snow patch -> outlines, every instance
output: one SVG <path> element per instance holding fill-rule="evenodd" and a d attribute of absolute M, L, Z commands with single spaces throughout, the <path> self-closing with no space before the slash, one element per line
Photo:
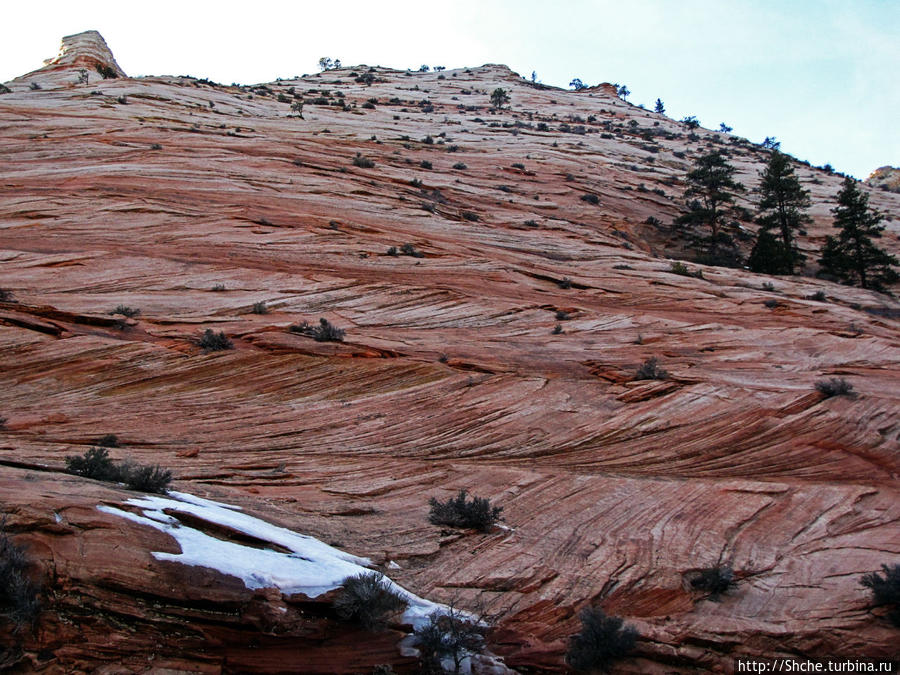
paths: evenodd
<path fill-rule="evenodd" d="M 239 578 L 250 589 L 276 587 L 286 594 L 300 593 L 312 599 L 339 587 L 349 577 L 368 572 L 371 560 L 344 552 L 313 537 L 297 533 L 240 512 L 240 508 L 178 492 L 169 492 L 167 497 L 150 495 L 128 499 L 125 503 L 139 510 L 140 514 L 111 506 L 97 505 L 98 510 L 165 532 L 179 543 L 181 553 L 152 552 L 156 559 L 209 568 Z M 182 523 L 165 511 L 189 514 L 209 523 L 219 525 L 287 549 L 290 553 L 258 548 L 219 539 Z M 417 628 L 427 623 L 431 613 L 449 611 L 446 606 L 423 599 L 384 577 L 385 582 L 409 604 L 402 620 Z"/>

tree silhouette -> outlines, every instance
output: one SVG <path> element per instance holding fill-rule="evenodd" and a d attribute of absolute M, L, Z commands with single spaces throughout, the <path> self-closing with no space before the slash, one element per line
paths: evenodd
<path fill-rule="evenodd" d="M 794 274 L 795 268 L 806 259 L 797 248 L 793 234 L 811 220 L 803 211 L 810 203 L 808 190 L 803 189 L 793 170 L 789 157 L 775 149 L 765 170 L 761 172 L 760 199 L 756 221 L 761 225 L 758 239 L 748 262 L 752 271 L 773 274 Z M 770 235 L 773 229 L 778 235 Z"/>
<path fill-rule="evenodd" d="M 492 93 L 490 99 L 493 106 L 499 109 L 510 102 L 510 98 L 506 90 L 497 87 Z"/>
<path fill-rule="evenodd" d="M 657 98 L 654 110 L 656 113 L 663 114 L 665 113 L 665 108 L 663 103 L 660 98 Z"/>
<path fill-rule="evenodd" d="M 883 290 L 884 286 L 898 281 L 898 273 L 892 268 L 900 264 L 896 257 L 877 247 L 872 240 L 880 237 L 885 226 L 879 225 L 884 216 L 868 207 L 868 195 L 859 189 L 854 179 L 846 177 L 838 197 L 838 206 L 831 210 L 834 215 L 834 227 L 840 230 L 836 237 L 828 236 L 819 262 L 825 272 L 846 282 L 859 285 L 867 289 Z"/>
<path fill-rule="evenodd" d="M 675 223 L 686 228 L 709 227 L 711 234 L 708 238 L 697 238 L 697 243 L 708 245 L 711 254 L 715 256 L 721 246 L 733 247 L 730 237 L 721 230 L 730 223 L 736 213 L 734 206 L 734 198 L 736 193 L 744 191 L 744 187 L 733 179 L 735 168 L 727 162 L 725 157 L 718 149 L 697 159 L 693 170 L 687 174 L 686 179 L 688 186 L 684 194 L 688 207 L 688 212 L 678 217 Z"/>
<path fill-rule="evenodd" d="M 587 88 L 580 79 L 576 77 L 570 82 L 569 86 L 578 91 Z"/>

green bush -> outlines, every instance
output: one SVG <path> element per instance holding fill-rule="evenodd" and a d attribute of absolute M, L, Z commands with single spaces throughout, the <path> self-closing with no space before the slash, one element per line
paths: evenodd
<path fill-rule="evenodd" d="M 134 318 L 140 315 L 141 313 L 140 309 L 134 308 L 124 305 L 118 305 L 115 309 L 110 312 L 110 315 L 122 315 L 129 318 Z"/>
<path fill-rule="evenodd" d="M 172 472 L 157 465 L 123 464 L 121 470 L 123 481 L 131 490 L 154 493 L 164 493 L 173 478 Z"/>
<path fill-rule="evenodd" d="M 900 628 L 900 564 L 882 565 L 883 577 L 877 572 L 868 573 L 862 577 L 860 583 L 872 591 L 875 606 L 887 606 L 892 607 L 886 617 L 896 626 Z"/>
<path fill-rule="evenodd" d="M 633 650 L 639 635 L 633 626 L 625 626 L 622 617 L 608 616 L 599 608 L 585 608 L 580 615 L 582 626 L 580 633 L 571 637 L 565 661 L 576 671 L 587 672 L 598 670 L 606 670 L 613 662 L 626 656 Z"/>
<path fill-rule="evenodd" d="M 691 270 L 682 262 L 676 261 L 671 263 L 670 272 L 675 274 L 702 279 L 703 277 L 702 270 Z"/>
<path fill-rule="evenodd" d="M 828 398 L 836 396 L 854 397 L 853 385 L 845 379 L 832 377 L 827 380 L 822 380 L 815 383 L 816 390 L 823 394 Z"/>
<path fill-rule="evenodd" d="M 376 572 L 369 572 L 350 577 L 344 580 L 340 593 L 334 603 L 335 610 L 342 619 L 359 622 L 366 630 L 377 630 L 383 627 L 389 618 L 406 608 L 408 603 L 394 591 L 381 574 Z"/>
<path fill-rule="evenodd" d="M 300 324 L 290 326 L 289 331 L 310 337 L 317 341 L 322 342 L 330 341 L 339 342 L 343 341 L 345 330 L 336 327 L 324 318 L 320 318 L 319 325 L 314 326 L 305 321 Z"/>
<path fill-rule="evenodd" d="M 709 592 L 712 599 L 718 599 L 719 596 L 734 587 L 737 583 L 734 577 L 733 569 L 729 566 L 722 565 L 701 570 L 690 582 L 693 588 Z"/>
<path fill-rule="evenodd" d="M 103 481 L 118 481 L 122 474 L 110 457 L 106 448 L 92 447 L 82 456 L 66 456 L 66 471 L 72 474 Z"/>
<path fill-rule="evenodd" d="M 490 530 L 497 521 L 501 519 L 502 507 L 492 507 L 489 499 L 474 497 L 470 500 L 467 499 L 467 491 L 461 489 L 455 498 L 450 498 L 445 502 L 441 502 L 435 498 L 429 499 L 430 509 L 429 519 L 431 523 L 438 525 L 446 525 L 451 527 L 476 529 L 483 532 Z"/>
<path fill-rule="evenodd" d="M 198 341 L 198 345 L 206 351 L 215 351 L 233 349 L 233 342 L 222 332 L 215 333 L 212 329 L 206 329 L 204 333 Z"/>
<path fill-rule="evenodd" d="M 667 379 L 669 375 L 667 371 L 661 368 L 658 364 L 658 359 L 655 357 L 649 357 L 638 369 L 634 378 L 636 380 L 663 380 Z"/>
<path fill-rule="evenodd" d="M 105 434 L 96 441 L 95 445 L 104 448 L 116 448 L 120 446 L 119 438 L 114 434 Z"/>
<path fill-rule="evenodd" d="M 171 471 L 164 469 L 157 465 L 147 466 L 138 464 L 127 460 L 116 464 L 109 456 L 106 448 L 91 448 L 82 456 L 66 456 L 66 469 L 68 473 L 107 482 L 124 482 L 129 489 L 146 492 L 163 493 L 173 478 Z"/>

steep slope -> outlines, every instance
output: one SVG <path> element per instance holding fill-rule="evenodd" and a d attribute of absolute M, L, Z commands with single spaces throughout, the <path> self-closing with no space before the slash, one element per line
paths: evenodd
<path fill-rule="evenodd" d="M 26 663 L 85 669 L 165 653 L 179 669 L 312 672 L 292 640 L 305 630 L 320 650 L 322 672 L 360 672 L 382 662 L 412 668 L 391 637 L 351 635 L 319 606 L 317 618 L 286 632 L 254 617 L 274 610 L 235 580 L 189 566 L 166 565 L 164 592 L 150 552 L 177 545 L 154 531 L 91 510 L 125 496 L 62 473 L 64 456 L 84 452 L 101 435 L 115 432 L 127 446 L 112 453 L 173 468 L 179 489 L 231 503 L 384 565 L 397 563 L 390 576 L 421 596 L 468 607 L 480 603 L 499 620 L 492 646 L 514 668 L 562 671 L 566 637 L 578 629 L 577 610 L 591 601 L 627 618 L 643 636 L 621 672 L 719 671 L 739 655 L 890 656 L 897 634 L 872 612 L 859 576 L 900 559 L 897 302 L 890 297 L 805 277 L 770 277 L 702 265 L 702 278 L 674 275 L 664 255 L 685 253 L 671 227 L 692 159 L 711 147 L 727 148 L 744 184 L 753 187 L 769 153 L 738 138 L 685 125 L 621 101 L 608 86 L 573 93 L 529 84 L 501 65 L 424 74 L 361 66 L 251 87 L 227 87 L 190 78 L 101 79 L 95 68 L 81 85 L 77 70 L 107 47 L 97 33 L 65 37 L 63 59 L 11 82 L 0 100 L 0 284 L 13 298 L 0 304 L 0 398 L 3 496 L 10 530 L 31 547 L 49 594 L 39 633 L 26 639 Z M 507 530 L 460 536 L 427 523 L 429 496 L 447 497 L 463 487 L 504 507 Z M 796 171 L 812 195 L 814 221 L 799 244 L 812 258 L 828 232 L 840 177 L 797 163 Z M 740 585 L 716 604 L 689 587 L 691 573 L 718 564 L 733 565 Z M 343 343 L 318 342 L 286 329 L 323 316 L 347 332 Z M 824 399 L 813 383 L 832 375 L 850 380 L 859 396 Z M 195 343 L 206 327 L 229 334 L 235 350 L 205 354 Z M 654 355 L 671 375 L 666 381 L 633 381 L 637 366 Z M 900 196 L 874 190 L 871 204 L 896 214 Z M 492 110 L 488 95 L 498 86 L 510 90 L 510 109 Z M 228 639 L 198 616 L 227 612 Z M 62 625 L 86 639 L 78 646 L 53 642 Z M 262 655 L 257 659 L 222 652 L 227 639 Z M 81 513 L 64 534 L 54 524 L 53 513 Z M 882 244 L 898 252 L 898 223 L 890 220 Z M 136 320 L 110 314 L 119 304 L 141 309 Z M 154 642 L 134 641 L 134 616 Z M 422 257 L 387 253 L 409 243 Z"/>

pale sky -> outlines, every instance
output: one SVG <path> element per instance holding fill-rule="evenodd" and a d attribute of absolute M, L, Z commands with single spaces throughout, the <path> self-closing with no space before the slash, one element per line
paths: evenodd
<path fill-rule="evenodd" d="M 862 179 L 882 164 L 900 165 L 900 77 L 900 0 L 443 0 L 405 0 L 324 2 L 260 0 L 245 2 L 46 0 L 40 3 L 4 2 L 4 34 L 0 44 L 0 82 L 39 68 L 44 59 L 56 56 L 61 36 L 96 28 L 103 36 L 128 75 L 188 74 L 225 83 L 255 83 L 316 71 L 319 56 L 339 57 L 345 65 L 364 64 L 416 69 L 422 64 L 460 67 L 502 62 L 528 78 L 533 70 L 542 83 L 565 87 L 576 76 L 588 85 L 606 81 L 626 84 L 632 92 L 629 101 L 651 107 L 659 96 L 673 119 L 695 114 L 704 127 L 716 129 L 724 121 L 738 134 L 758 143 L 766 136 L 776 136 L 785 151 L 818 165 L 826 163 Z"/>

